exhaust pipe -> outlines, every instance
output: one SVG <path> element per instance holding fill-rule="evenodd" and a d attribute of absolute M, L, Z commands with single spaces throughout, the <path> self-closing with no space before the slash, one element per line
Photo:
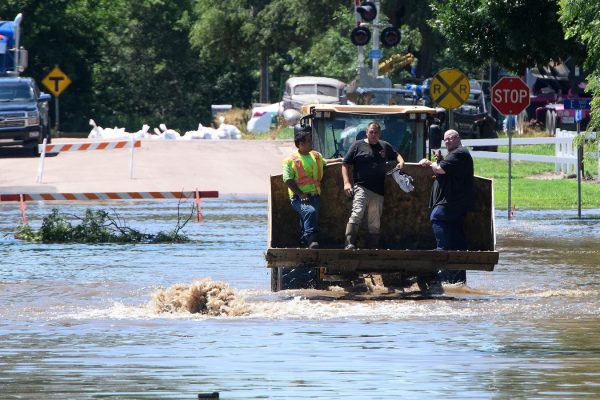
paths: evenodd
<path fill-rule="evenodd" d="M 20 25 L 23 17 L 21 12 L 14 19 L 15 32 L 14 65 L 14 73 L 18 78 L 20 71 L 20 49 Z"/>

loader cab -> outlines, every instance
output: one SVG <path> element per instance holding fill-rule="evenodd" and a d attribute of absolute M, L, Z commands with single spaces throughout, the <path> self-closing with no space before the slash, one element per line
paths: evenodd
<path fill-rule="evenodd" d="M 371 121 L 376 121 L 380 124 L 382 134 L 381 139 L 390 143 L 394 149 L 398 151 L 407 162 L 417 162 L 426 156 L 426 134 L 430 118 L 435 114 L 435 110 L 427 107 L 415 106 L 394 106 L 348 105 L 344 106 L 328 105 L 312 105 L 307 108 L 308 113 L 301 119 L 301 124 L 311 125 L 313 132 L 313 147 L 327 158 L 344 157 L 353 142 L 366 138 L 366 128 Z"/>

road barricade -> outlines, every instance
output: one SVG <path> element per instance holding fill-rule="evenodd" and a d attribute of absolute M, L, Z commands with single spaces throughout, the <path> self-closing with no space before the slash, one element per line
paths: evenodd
<path fill-rule="evenodd" d="M 23 223 L 26 223 L 25 204 L 26 201 L 97 201 L 122 200 L 155 200 L 178 199 L 193 199 L 196 210 L 198 223 L 202 221 L 202 215 L 200 207 L 200 202 L 202 198 L 219 198 L 219 191 L 196 191 L 176 191 L 154 192 L 96 192 L 74 193 L 31 193 L 9 194 L 0 194 L 0 202 L 19 202 L 22 214 Z"/>
<path fill-rule="evenodd" d="M 12 194 L 0 194 L 0 201 L 6 202 L 19 201 L 22 195 L 23 201 L 95 201 L 118 200 L 170 199 L 195 199 L 196 197 L 203 198 L 218 198 L 218 191 L 168 191 L 166 192 L 112 192 L 90 193 L 34 193 Z"/>
<path fill-rule="evenodd" d="M 43 143 L 38 146 L 40 154 L 40 161 L 38 169 L 38 173 L 36 179 L 36 183 L 42 183 L 43 177 L 45 159 L 47 153 L 55 153 L 71 151 L 81 151 L 104 150 L 123 149 L 130 148 L 130 179 L 133 179 L 133 171 L 134 149 L 141 147 L 141 140 L 134 140 L 133 135 L 131 140 L 96 142 L 63 143 L 59 144 L 47 144 L 45 138 Z"/>

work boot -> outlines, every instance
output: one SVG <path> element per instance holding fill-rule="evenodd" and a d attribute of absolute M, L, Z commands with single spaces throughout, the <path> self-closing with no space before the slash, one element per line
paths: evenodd
<path fill-rule="evenodd" d="M 319 248 L 319 244 L 316 240 L 316 235 L 314 234 L 307 239 L 309 249 L 317 249 Z"/>
<path fill-rule="evenodd" d="M 358 231 L 358 224 L 349 223 L 346 225 L 345 238 L 345 247 L 343 247 L 347 250 L 355 249 L 356 248 L 355 244 Z"/>
<path fill-rule="evenodd" d="M 379 245 L 380 235 L 381 234 L 369 234 L 368 237 L 368 247 L 371 249 L 377 249 Z"/>

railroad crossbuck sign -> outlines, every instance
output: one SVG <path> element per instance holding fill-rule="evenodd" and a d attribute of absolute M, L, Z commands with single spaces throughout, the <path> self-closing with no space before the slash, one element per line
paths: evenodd
<path fill-rule="evenodd" d="M 57 66 L 41 81 L 44 85 L 54 96 L 58 97 L 71 83 L 71 81 L 67 75 Z"/>
<path fill-rule="evenodd" d="M 502 77 L 491 89 L 492 104 L 502 115 L 519 115 L 530 103 L 530 92 L 528 87 L 522 80 L 517 77 Z"/>
<path fill-rule="evenodd" d="M 463 72 L 457 69 L 447 68 L 440 71 L 432 77 L 431 85 L 429 89 L 431 99 L 441 107 L 450 110 L 458 108 L 468 99 L 470 92 L 470 86 L 468 78 Z"/>

